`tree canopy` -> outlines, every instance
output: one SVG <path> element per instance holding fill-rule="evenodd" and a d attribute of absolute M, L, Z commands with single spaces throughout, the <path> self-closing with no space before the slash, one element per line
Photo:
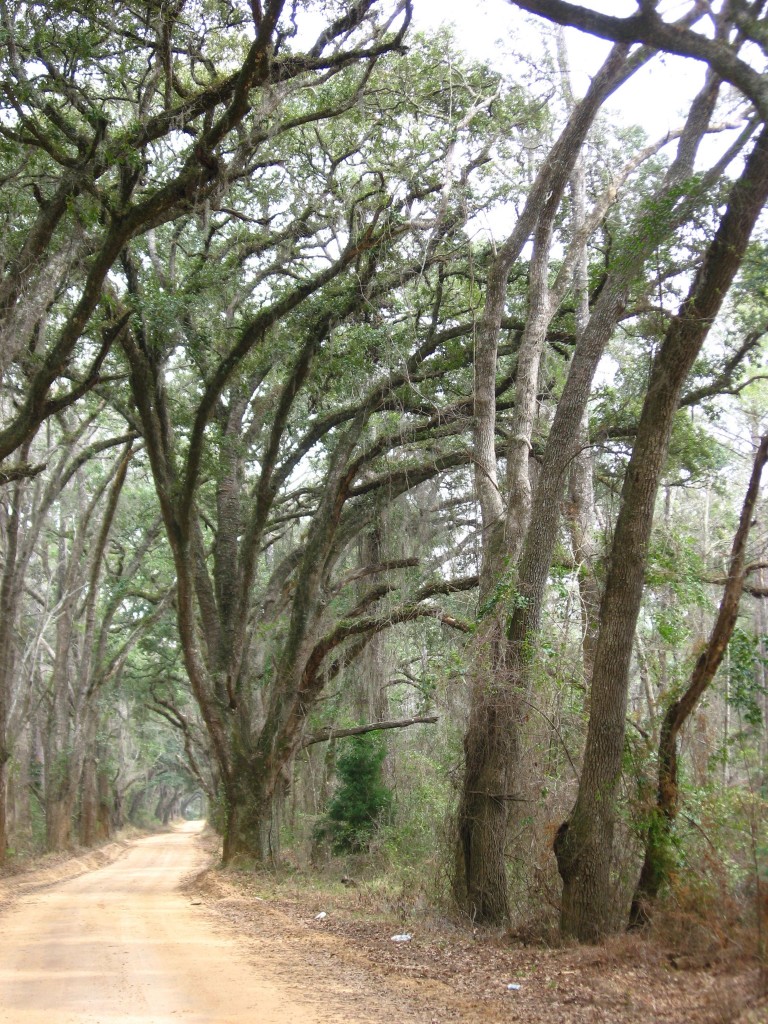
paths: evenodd
<path fill-rule="evenodd" d="M 766 733 L 764 540 L 758 487 L 765 457 L 765 204 L 768 197 L 768 101 L 756 54 L 764 51 L 763 4 L 687 5 L 672 22 L 651 3 L 619 18 L 558 0 L 509 3 L 511 30 L 526 11 L 613 43 L 582 97 L 574 94 L 563 28 L 543 34 L 544 64 L 521 56 L 504 69 L 464 55 L 449 31 L 417 32 L 418 1 L 297 2 L 45 5 L 8 0 L 1 10 L 0 213 L 5 241 L 0 268 L 0 858 L 24 841 L 56 849 L 96 841 L 127 817 L 161 819 L 203 803 L 223 839 L 223 860 L 279 861 L 283 839 L 311 844 L 322 820 L 353 831 L 336 845 L 365 849 L 380 831 L 448 824 L 453 899 L 472 922 L 494 924 L 545 911 L 523 897 L 526 833 L 549 881 L 563 934 L 593 942 L 628 919 L 642 925 L 671 878 L 680 800 L 679 756 L 698 792 L 761 790 Z M 701 61 L 707 73 L 677 129 L 656 140 L 605 115 L 634 74 L 670 54 Z M 705 742 L 692 725 L 705 700 L 713 736 Z M 417 812 L 413 792 L 424 792 L 432 824 Z M 733 767 L 734 736 L 751 752 Z M 711 762 L 695 781 L 699 745 Z M 337 764 L 334 744 L 355 737 Z M 409 775 L 400 748 L 423 768 Z"/>

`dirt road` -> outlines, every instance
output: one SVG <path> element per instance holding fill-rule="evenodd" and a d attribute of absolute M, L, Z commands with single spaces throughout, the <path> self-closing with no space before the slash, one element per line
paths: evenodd
<path fill-rule="evenodd" d="M 0 1024 L 277 1024 L 301 1024 L 354 1017 L 339 1016 L 327 1002 L 318 1007 L 315 992 L 304 1001 L 297 990 L 289 992 L 278 978 L 259 970 L 252 951 L 221 926 L 217 927 L 193 899 L 179 890 L 179 883 L 203 865 L 205 856 L 194 834 L 195 826 L 187 826 L 179 831 L 138 840 L 114 864 L 24 896 L 0 917 Z"/>
<path fill-rule="evenodd" d="M 428 1024 L 690 1024 L 729 1020 L 743 1024 L 768 1024 L 768 999 L 755 999 L 755 966 L 671 969 L 669 953 L 636 936 L 620 937 L 606 947 L 529 948 L 490 934 L 481 941 L 464 930 L 425 919 L 416 922 L 414 941 L 403 945 L 391 942 L 398 918 L 371 912 L 364 888 L 314 891 L 306 882 L 260 876 L 225 877 L 216 872 L 199 873 L 208 858 L 194 826 L 132 842 L 125 851 L 118 843 L 98 854 L 0 881 L 0 909 L 11 892 L 14 902 L 0 913 L 0 1024 Z M 116 857 L 110 865 L 88 871 L 99 858 Z"/>

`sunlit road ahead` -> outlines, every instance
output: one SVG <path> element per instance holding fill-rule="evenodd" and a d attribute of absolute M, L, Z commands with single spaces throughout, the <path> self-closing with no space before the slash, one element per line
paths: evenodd
<path fill-rule="evenodd" d="M 250 960 L 248 950 L 218 927 L 178 889 L 180 881 L 205 863 L 196 835 L 199 825 L 190 822 L 176 832 L 141 839 L 111 865 L 26 896 L 0 916 L 0 1024 L 275 1024 L 303 1024 L 314 1016 L 271 981 L 264 979 Z"/>

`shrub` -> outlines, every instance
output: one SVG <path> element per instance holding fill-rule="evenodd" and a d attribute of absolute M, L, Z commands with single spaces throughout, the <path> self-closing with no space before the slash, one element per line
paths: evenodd
<path fill-rule="evenodd" d="M 369 734 L 352 737 L 346 744 L 346 749 L 337 762 L 336 769 L 339 785 L 329 805 L 325 820 L 321 823 L 320 831 L 329 835 L 335 852 L 358 852 L 367 848 L 376 824 L 388 815 L 392 801 L 392 793 L 383 781 L 382 768 L 386 753 L 385 744 L 380 737 Z"/>

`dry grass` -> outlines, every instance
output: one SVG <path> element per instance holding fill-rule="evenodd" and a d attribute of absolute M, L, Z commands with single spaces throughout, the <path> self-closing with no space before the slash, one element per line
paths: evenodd
<path fill-rule="evenodd" d="M 436 911 L 412 875 L 397 881 L 384 877 L 358 878 L 355 885 L 342 885 L 341 874 L 320 876 L 294 871 L 288 874 L 217 873 L 229 897 L 206 896 L 206 902 L 244 928 L 249 921 L 260 942 L 277 930 L 282 941 L 309 942 L 313 950 L 322 937 L 333 967 L 354 964 L 354 971 L 364 973 L 373 989 L 382 991 L 381 986 L 413 992 L 413 1020 L 507 1022 L 513 1018 L 517 1024 L 594 1024 L 768 1024 L 765 1002 L 759 1002 L 759 969 L 754 958 L 742 956 L 736 946 L 722 941 L 720 926 L 692 928 L 688 908 L 671 907 L 655 935 L 621 934 L 596 947 L 547 947 L 539 938 L 524 945 L 519 935 L 501 930 L 477 931 L 457 917 Z M 414 936 L 409 944 L 393 944 L 390 936 L 406 931 Z M 420 1017 L 419 991 L 429 1006 Z M 507 990 L 509 983 L 521 985 L 519 989 Z M 328 917 L 315 919 L 322 910 Z"/>

